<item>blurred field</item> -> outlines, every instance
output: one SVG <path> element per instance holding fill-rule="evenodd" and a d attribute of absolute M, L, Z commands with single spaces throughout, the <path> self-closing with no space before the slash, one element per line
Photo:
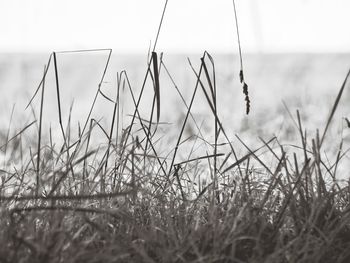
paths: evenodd
<path fill-rule="evenodd" d="M 239 58 L 233 55 L 214 54 L 218 89 L 219 115 L 231 135 L 237 133 L 244 138 L 252 139 L 261 136 L 281 135 L 287 138 L 292 135 L 295 129 L 283 103 L 287 105 L 293 115 L 298 108 L 302 114 L 302 119 L 307 121 L 307 128 L 313 133 L 316 128 L 324 125 L 331 106 L 350 64 L 350 55 L 342 54 L 248 54 L 244 56 L 245 76 L 249 86 L 252 110 L 249 116 L 245 116 L 244 99 L 239 81 Z M 60 54 L 58 60 L 63 120 L 67 121 L 71 104 L 74 102 L 72 114 L 72 126 L 85 118 L 97 89 L 107 57 L 107 52 Z M 8 122 L 13 104 L 16 103 L 14 117 L 29 121 L 32 116 L 31 110 L 23 111 L 41 80 L 44 66 L 48 59 L 48 54 L 0 54 L 0 90 L 2 94 L 0 110 L 3 123 Z M 106 95 L 116 96 L 116 75 L 123 70 L 127 70 L 135 96 L 139 91 L 146 72 L 147 55 L 135 55 L 113 54 L 102 89 Z M 198 69 L 200 54 L 165 54 L 163 60 L 176 84 L 188 103 L 195 85 L 196 78 L 186 58 L 189 57 L 194 66 Z M 175 124 L 181 120 L 186 109 L 165 71 L 161 69 L 161 96 L 163 108 L 161 112 L 161 121 Z M 58 122 L 54 75 L 51 67 L 46 82 L 44 121 L 47 129 L 49 124 L 53 125 Z M 344 123 L 342 119 L 350 114 L 350 110 L 347 102 L 350 98 L 349 92 L 346 90 L 336 115 L 334 130 L 338 133 Z M 199 123 L 211 114 L 203 96 L 198 96 L 192 111 Z M 111 115 L 113 106 L 100 98 L 92 117 L 106 121 Z M 142 105 L 146 110 L 152 102 L 154 88 L 148 87 L 142 100 Z M 123 96 L 125 115 L 132 113 L 133 106 L 129 94 Z M 345 129 L 343 137 L 347 140 L 348 136 Z M 210 130 L 210 124 L 202 128 Z"/>

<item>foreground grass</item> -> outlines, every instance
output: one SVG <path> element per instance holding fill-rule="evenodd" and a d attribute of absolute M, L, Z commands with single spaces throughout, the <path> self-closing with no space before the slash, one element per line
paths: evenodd
<path fill-rule="evenodd" d="M 42 93 L 36 138 L 29 147 L 24 146 L 23 138 L 32 127 L 33 122 L 12 137 L 6 136 L 1 150 L 4 154 L 0 202 L 0 262 L 350 262 L 350 185 L 337 179 L 347 175 L 338 174 L 338 168 L 343 165 L 342 160 L 346 154 L 341 141 L 338 153 L 331 162 L 321 149 L 329 127 L 346 84 L 347 77 L 337 97 L 323 132 L 317 132 L 314 138 L 307 137 L 298 111 L 295 121 L 301 139 L 292 147 L 287 147 L 274 137 L 267 142 L 262 139 L 262 146 L 251 149 L 242 142 L 246 149 L 246 155 L 239 156 L 228 137 L 216 111 L 216 94 L 215 71 L 211 74 L 209 68 L 214 69 L 213 59 L 208 54 L 204 54 L 199 72 L 194 71 L 197 81 L 191 101 L 183 104 L 187 110 L 179 135 L 172 140 L 178 143 L 166 153 L 159 155 L 157 133 L 159 128 L 160 94 L 159 73 L 162 67 L 169 73 L 162 60 L 158 61 L 157 53 L 153 53 L 147 74 L 153 80 L 154 100 L 150 107 L 150 116 L 148 121 L 142 118 L 138 108 L 142 95 L 142 90 L 136 101 L 126 73 L 118 74 L 118 92 L 115 99 L 106 97 L 99 89 L 96 96 L 105 96 L 115 107 L 109 130 L 89 116 L 76 139 L 70 139 L 71 130 L 62 128 L 61 114 L 59 119 L 63 140 L 61 144 L 50 136 L 50 143 L 43 145 L 42 124 L 42 106 L 44 102 L 45 75 L 40 86 Z M 196 123 L 198 134 L 192 138 L 193 142 L 199 139 L 205 142 L 207 148 L 205 156 L 193 157 L 191 146 L 184 149 L 188 157 L 180 162 L 177 158 L 181 144 L 190 138 L 184 139 L 186 125 L 192 117 L 191 105 L 200 89 L 204 92 L 214 124 L 214 142 L 207 141 Z M 129 127 L 119 127 L 120 112 L 119 93 L 120 89 L 129 90 L 135 107 Z M 91 140 L 96 129 L 103 131 L 106 143 L 94 145 Z M 56 73 L 56 88 L 59 95 L 59 80 L 57 76 L 56 53 L 53 57 Z M 272 157 L 274 161 L 267 162 L 266 156 Z"/>

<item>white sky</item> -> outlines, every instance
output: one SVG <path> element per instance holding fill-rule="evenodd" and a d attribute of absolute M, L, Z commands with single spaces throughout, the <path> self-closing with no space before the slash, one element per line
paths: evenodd
<path fill-rule="evenodd" d="M 106 48 L 112 48 L 116 51 L 146 52 L 148 48 L 150 41 L 154 41 L 158 25 L 165 0 L 0 0 L 0 52 L 7 51 L 47 51 L 67 49 Z M 247 52 L 350 52 L 350 0 L 236 0 L 243 49 Z M 232 3 L 232 0 L 169 0 L 168 7 L 159 42 L 158 50 L 167 52 L 176 51 L 195 51 L 200 52 L 204 50 L 225 52 L 237 50 Z"/>

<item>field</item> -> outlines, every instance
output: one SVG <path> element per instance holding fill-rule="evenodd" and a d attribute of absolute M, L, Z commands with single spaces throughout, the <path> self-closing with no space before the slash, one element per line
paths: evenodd
<path fill-rule="evenodd" d="M 130 56 L 115 54 L 109 49 L 52 52 L 49 56 L 37 54 L 5 54 L 0 56 L 1 105 L 0 154 L 0 262 L 220 262 L 350 262 L 350 230 L 349 131 L 350 127 L 348 102 L 349 54 L 245 54 L 243 63 L 235 6 L 233 1 L 239 52 L 237 56 L 229 54 L 170 54 L 155 52 L 168 0 L 166 2 L 155 42 L 146 55 Z"/>
<path fill-rule="evenodd" d="M 29 104 L 29 96 L 25 96 L 21 108 L 28 106 L 23 115 L 13 112 L 9 126 L 1 132 L 2 167 L 1 172 L 1 209 L 0 262 L 350 262 L 350 228 L 347 138 L 348 121 L 344 113 L 347 109 L 341 101 L 346 99 L 347 74 L 339 81 L 340 70 L 328 76 L 315 78 L 312 70 L 280 72 L 287 88 L 281 92 L 277 84 L 274 89 L 258 90 L 259 78 L 249 82 L 250 114 L 246 115 L 246 103 L 239 77 L 239 68 L 226 66 L 238 57 L 218 55 L 218 67 L 208 53 L 193 58 L 186 68 L 191 74 L 184 76 L 176 61 L 167 66 L 167 55 L 150 53 L 150 65 L 144 63 L 145 85 L 137 74 L 131 78 L 124 72 L 106 71 L 106 79 L 96 78 L 94 88 L 75 91 L 63 74 L 73 70 L 64 68 L 64 54 L 52 54 L 47 75 L 43 67 L 36 84 L 41 83 Z M 342 55 L 321 56 L 299 55 L 298 59 L 313 60 L 316 66 L 330 58 L 341 64 Z M 274 78 L 265 67 L 273 64 L 278 55 L 266 56 L 260 69 L 273 84 Z M 80 67 L 81 71 L 70 76 L 88 77 L 83 86 L 94 83 L 90 67 Z M 299 97 L 292 97 L 301 82 L 310 87 Z M 290 66 L 296 55 L 280 55 Z M 171 70 L 183 77 L 178 86 Z M 313 86 L 305 80 L 309 73 L 317 84 Z M 253 58 L 248 56 L 247 64 L 260 65 Z M 138 81 L 138 87 L 144 87 L 144 91 L 133 87 L 133 83 Z M 94 64 L 108 56 L 94 58 Z M 328 86 L 339 87 L 331 90 L 319 88 Z M 254 76 L 254 70 L 248 67 L 247 72 Z M 74 105 L 68 99 L 75 95 Z M 286 98 L 283 105 L 278 96 Z M 294 82 L 287 80 L 290 73 Z M 322 99 L 325 106 L 317 105 Z M 79 102 L 79 93 L 84 99 Z"/>

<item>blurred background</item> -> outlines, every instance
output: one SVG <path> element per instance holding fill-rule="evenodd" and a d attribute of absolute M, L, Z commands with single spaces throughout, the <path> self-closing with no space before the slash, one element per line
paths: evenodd
<path fill-rule="evenodd" d="M 198 71 L 201 53 L 206 49 L 214 57 L 217 75 L 218 94 L 220 115 L 232 134 L 237 133 L 247 137 L 267 136 L 294 129 L 286 108 L 294 114 L 299 108 L 313 133 L 317 127 L 323 127 L 332 104 L 350 66 L 350 37 L 348 33 L 350 2 L 345 0 L 236 0 L 237 13 L 242 47 L 245 77 L 249 87 L 252 107 L 250 115 L 246 117 L 244 98 L 238 75 L 240 69 L 237 40 L 232 0 L 169 0 L 157 47 L 157 52 L 164 52 L 164 61 L 181 92 L 188 102 L 193 90 L 196 78 L 189 65 L 187 58 L 191 59 L 194 66 Z M 115 97 L 117 72 L 127 70 L 136 94 L 140 90 L 147 67 L 147 52 L 154 43 L 165 0 L 138 1 L 134 0 L 33 0 L 29 1 L 15 0 L 0 0 L 0 65 L 1 117 L 8 122 L 12 112 L 24 120 L 19 125 L 30 121 L 38 112 L 36 106 L 23 111 L 41 80 L 44 68 L 52 51 L 103 48 L 113 48 L 113 54 L 102 89 L 107 94 Z M 66 124 L 73 103 L 72 123 L 86 116 L 96 92 L 108 55 L 107 51 L 83 53 L 58 54 L 58 63 L 64 120 Z M 176 111 L 177 118 L 168 107 L 161 112 L 161 120 L 176 123 L 183 117 L 185 109 L 168 75 L 162 73 L 162 105 L 172 106 Z M 47 80 L 45 98 L 45 119 L 48 126 L 57 121 L 57 102 L 55 90 L 54 73 L 51 66 Z M 113 107 L 101 98 L 96 107 L 95 118 L 107 119 Z M 337 127 L 343 132 L 344 118 L 350 115 L 346 102 L 350 97 L 346 91 L 339 112 Z M 197 101 L 193 111 L 204 121 L 206 117 L 207 106 L 203 98 Z M 144 99 L 146 109 L 153 97 L 153 88 L 149 86 Z M 133 105 L 125 97 L 125 107 Z M 33 102 L 38 104 L 39 97 Z"/>
<path fill-rule="evenodd" d="M 17 52 L 49 52 L 60 49 L 85 49 L 106 47 L 113 48 L 117 51 L 142 53 L 147 52 L 150 41 L 154 41 L 160 17 L 165 1 L 161 0 L 150 0 L 146 1 L 132 0 L 125 1 L 119 0 L 59 0 L 34 0 L 30 1 L 14 0 L 10 1 L 0 0 L 0 30 L 2 38 L 0 45 L 0 51 Z M 350 2 L 346 0 L 236 0 L 243 49 L 248 52 L 350 52 L 350 36 L 347 32 L 347 27 L 350 23 L 348 12 L 350 8 Z M 169 2 L 158 49 L 167 52 L 201 52 L 204 48 L 213 52 L 236 52 L 236 38 L 232 4 L 231 0 L 178 0 Z"/>

